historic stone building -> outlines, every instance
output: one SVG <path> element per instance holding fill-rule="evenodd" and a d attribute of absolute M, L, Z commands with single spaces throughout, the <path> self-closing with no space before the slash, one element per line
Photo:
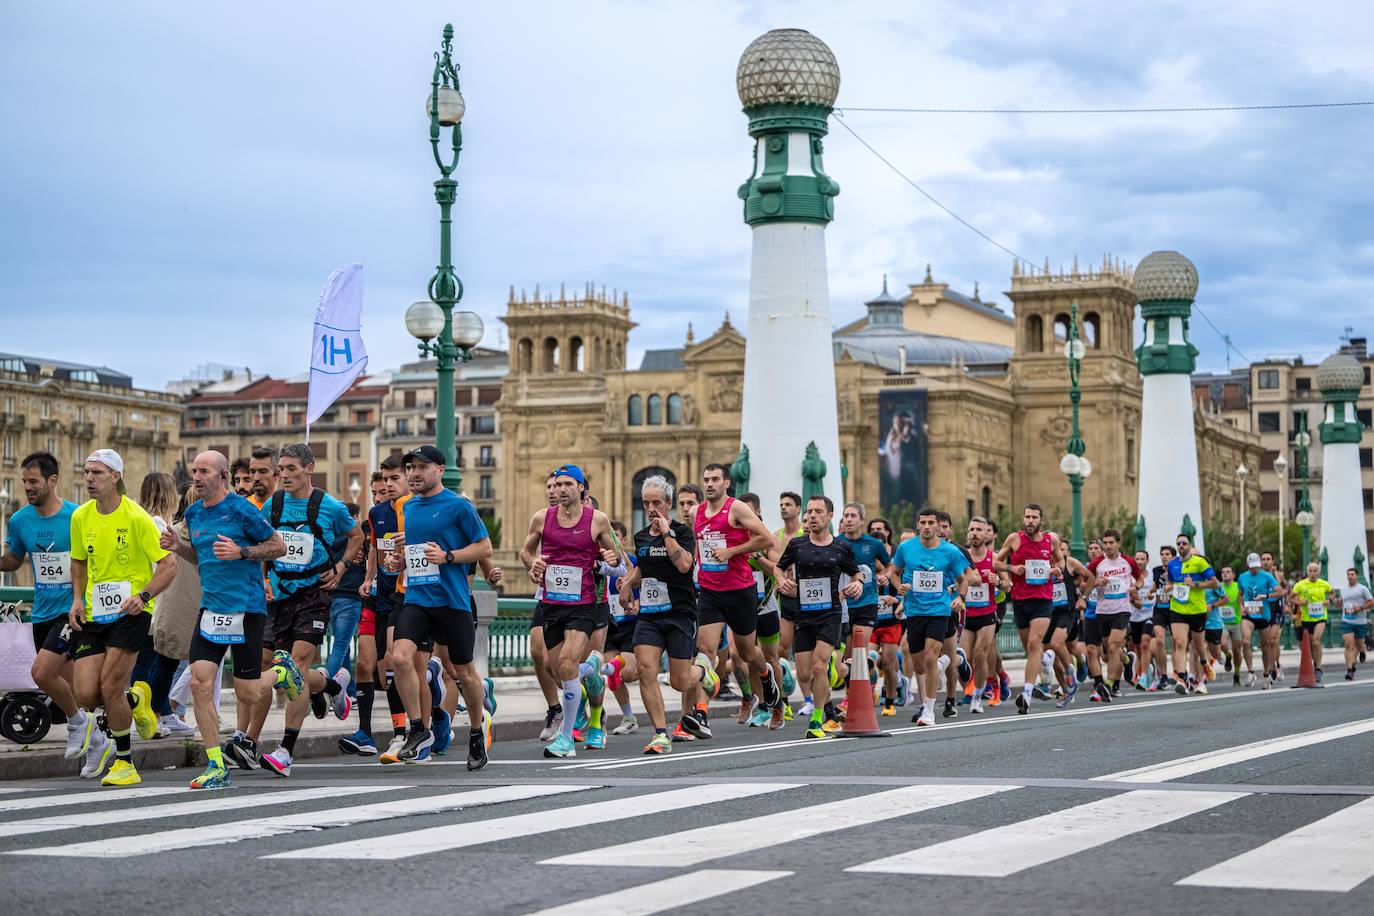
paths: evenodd
<path fill-rule="evenodd" d="M 1009 297 L 1015 305 L 1015 318 L 975 295 L 960 294 L 927 276 L 899 298 L 884 291 L 865 305 L 865 314 L 834 331 L 833 351 L 842 467 L 827 469 L 825 493 L 860 500 L 874 513 L 890 509 L 890 493 L 947 508 L 954 516 L 1015 514 L 1027 500 L 1067 508 L 1071 487 L 1058 468 L 1072 424 L 1064 341 L 1075 306 L 1087 352 L 1083 361 L 1081 426 L 1093 472 L 1084 487 L 1084 507 L 1108 511 L 1136 509 L 1142 383 L 1133 351 L 1134 300 L 1130 268 L 1106 258 L 1100 266 L 1057 273 L 1013 271 Z M 636 370 L 624 366 L 632 320 L 627 296 L 608 297 L 589 287 L 576 295 L 511 295 L 505 317 L 514 354 L 498 406 L 503 446 L 497 509 L 509 531 L 523 530 L 535 509 L 544 505 L 544 475 L 564 461 L 582 464 L 601 507 L 630 526 L 639 523 L 638 483 L 652 472 L 678 482 L 697 481 L 706 462 L 732 463 L 739 449 L 745 339 L 727 317 L 707 338 L 697 340 L 688 326 L 682 348 L 647 351 Z M 1195 413 L 1205 518 L 1235 513 L 1234 467 L 1243 462 L 1259 466 L 1259 439 L 1200 408 Z M 885 459 L 908 416 L 917 427 L 904 435 L 923 459 L 895 491 L 885 480 Z M 507 537 L 499 561 L 514 565 L 520 537 Z M 778 384 L 786 386 L 789 373 L 811 371 L 811 367 L 779 366 Z M 796 404 L 797 423 L 806 423 L 805 404 Z M 1258 502 L 1258 486 L 1247 496 L 1252 507 Z M 514 589 L 525 584 L 519 576 L 508 579 Z"/>

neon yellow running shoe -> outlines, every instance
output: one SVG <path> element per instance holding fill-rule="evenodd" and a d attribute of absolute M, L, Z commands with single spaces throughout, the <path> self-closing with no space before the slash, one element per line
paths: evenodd
<path fill-rule="evenodd" d="M 116 759 L 109 772 L 102 778 L 102 785 L 123 787 L 141 784 L 141 777 L 136 769 L 130 762 L 120 759 Z"/>
<path fill-rule="evenodd" d="M 144 681 L 136 681 L 128 691 L 134 700 L 131 704 L 132 716 L 140 738 L 144 740 L 151 740 L 157 735 L 158 719 L 152 708 L 150 685 Z"/>

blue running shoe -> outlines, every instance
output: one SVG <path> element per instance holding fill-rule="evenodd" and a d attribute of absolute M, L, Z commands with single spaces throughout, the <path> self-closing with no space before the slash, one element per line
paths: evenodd
<path fill-rule="evenodd" d="M 999 674 L 999 698 L 1001 702 L 1005 702 L 1010 698 L 1011 692 L 1011 687 L 1009 675 L 1004 671 Z"/>
<path fill-rule="evenodd" d="M 753 712 L 748 722 L 748 727 L 768 727 L 772 719 L 772 715 L 771 710 L 760 705 Z"/>
<path fill-rule="evenodd" d="M 494 716 L 497 708 L 497 701 L 495 696 L 494 681 L 489 677 L 483 678 L 484 698 L 483 705 L 487 713 Z"/>
<path fill-rule="evenodd" d="M 1091 677 L 1085 660 L 1080 657 L 1077 661 L 1076 669 L 1077 679 L 1080 683 L 1086 681 Z"/>
<path fill-rule="evenodd" d="M 447 712 L 441 708 L 435 708 L 432 712 L 431 729 L 435 736 L 432 750 L 434 755 L 441 756 L 445 753 L 452 739 L 451 719 Z"/>
<path fill-rule="evenodd" d="M 1073 701 L 1079 688 L 1079 682 L 1076 680 L 1069 680 L 1068 688 L 1064 696 L 1055 703 L 1056 708 L 1062 709 L 1068 707 Z"/>
<path fill-rule="evenodd" d="M 433 745 L 421 747 L 415 757 L 404 762 L 411 764 L 424 764 L 432 762 L 433 752 Z"/>
<path fill-rule="evenodd" d="M 576 748 L 573 741 L 560 733 L 552 742 L 544 747 L 543 754 L 546 758 L 576 758 Z"/>
<path fill-rule="evenodd" d="M 589 728 L 586 734 L 585 744 L 587 749 L 605 749 L 606 737 L 604 729 L 600 728 Z"/>
<path fill-rule="evenodd" d="M 427 665 L 428 679 L 432 697 L 432 706 L 437 707 L 442 706 L 446 695 L 446 689 L 442 675 L 442 666 L 438 659 L 431 657 Z"/>
<path fill-rule="evenodd" d="M 784 699 L 789 698 L 795 691 L 797 686 L 793 666 L 791 662 L 787 659 L 783 659 L 779 662 L 783 672 L 782 683 Z"/>
<path fill-rule="evenodd" d="M 338 743 L 340 749 L 343 753 L 364 756 L 376 756 L 377 748 L 373 739 L 368 733 L 360 729 L 353 734 L 339 738 Z"/>
<path fill-rule="evenodd" d="M 605 678 L 600 669 L 604 663 L 604 656 L 598 651 L 594 650 L 587 656 L 586 663 L 592 668 L 591 672 L 584 676 L 583 681 L 588 694 L 597 696 L 605 692 Z"/>
<path fill-rule="evenodd" d="M 966 655 L 962 647 L 956 649 L 958 664 L 958 673 L 961 682 L 966 683 L 972 678 L 972 670 L 967 660 Z"/>

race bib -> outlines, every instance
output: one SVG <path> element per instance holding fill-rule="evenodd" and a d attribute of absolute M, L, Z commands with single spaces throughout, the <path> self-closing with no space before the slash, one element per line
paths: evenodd
<path fill-rule="evenodd" d="M 1191 588 L 1185 584 L 1177 584 L 1172 587 L 1171 595 L 1174 601 L 1181 603 L 1189 603 L 1191 594 Z"/>
<path fill-rule="evenodd" d="M 618 619 L 628 616 L 622 607 L 619 596 L 618 591 L 607 588 L 607 596 L 609 611 L 611 616 Z"/>
<path fill-rule="evenodd" d="M 641 581 L 640 590 L 640 607 L 642 613 L 654 613 L 665 612 L 671 609 L 667 587 L 663 581 L 652 578 L 645 578 Z"/>
<path fill-rule="evenodd" d="M 1030 585 L 1042 585 L 1049 582 L 1050 570 L 1050 561 L 1042 559 L 1027 559 L 1025 563 L 1025 584 Z"/>
<path fill-rule="evenodd" d="M 920 594 L 940 594 L 944 591 L 943 572 L 939 570 L 916 570 L 913 575 L 912 590 Z"/>
<path fill-rule="evenodd" d="M 833 608 L 830 577 L 819 577 L 817 578 L 804 578 L 799 581 L 799 595 L 800 609 L 804 611 L 824 611 Z"/>
<path fill-rule="evenodd" d="M 981 584 L 969 587 L 966 597 L 966 605 L 983 607 L 991 604 L 990 595 L 990 590 L 987 584 L 983 583 Z"/>
<path fill-rule="evenodd" d="M 1061 581 L 1053 583 L 1052 595 L 1053 605 L 1058 606 L 1067 605 L 1068 600 L 1066 584 Z"/>
<path fill-rule="evenodd" d="M 1326 607 L 1324 603 L 1320 602 L 1311 601 L 1307 603 L 1307 615 L 1309 620 L 1324 620 L 1326 617 Z"/>
<path fill-rule="evenodd" d="M 1128 587 L 1124 580 L 1120 577 L 1111 577 L 1103 589 L 1103 598 L 1107 600 L 1116 600 L 1125 599 L 1128 595 Z"/>
<path fill-rule="evenodd" d="M 713 558 L 711 551 L 716 550 L 723 551 L 726 547 L 725 537 L 718 533 L 707 533 L 703 534 L 700 544 L 700 567 L 703 571 L 722 572 L 728 570 L 728 561 L 721 561 Z"/>
<path fill-rule="evenodd" d="M 69 587 L 71 583 L 70 572 L 70 552 L 36 552 L 31 555 L 37 591 L 55 590 Z"/>
<path fill-rule="evenodd" d="M 1236 617 L 1234 604 L 1227 602 L 1219 608 L 1223 621 L 1230 622 L 1234 622 Z"/>
<path fill-rule="evenodd" d="M 1246 600 L 1243 605 L 1245 615 L 1252 617 L 1262 617 L 1264 612 L 1264 607 L 1263 602 L 1256 600 Z"/>
<path fill-rule="evenodd" d="M 545 570 L 544 581 L 545 601 L 552 603 L 577 604 L 582 602 L 582 568 L 559 565 L 548 565 Z"/>
<path fill-rule="evenodd" d="M 757 599 L 761 602 L 765 597 L 766 593 L 765 584 L 765 578 L 762 572 L 755 570 L 753 573 L 753 578 L 755 583 Z"/>
<path fill-rule="evenodd" d="M 242 644 L 245 640 L 243 614 L 221 614 L 203 610 L 200 619 L 200 633 L 207 640 L 215 644 L 226 645 Z"/>
<path fill-rule="evenodd" d="M 301 572 L 307 569 L 313 556 L 314 544 L 314 536 L 309 532 L 282 529 L 279 533 L 286 547 L 286 553 L 275 561 L 276 568 L 282 571 L 295 572 Z"/>
<path fill-rule="evenodd" d="M 437 566 L 429 561 L 425 554 L 426 544 L 407 544 L 405 550 L 407 582 L 407 586 L 435 584 L 440 578 Z"/>
<path fill-rule="evenodd" d="M 385 553 L 390 553 L 394 551 L 396 546 L 394 533 L 389 533 L 381 538 L 378 542 L 378 546 L 381 551 Z"/>
<path fill-rule="evenodd" d="M 92 600 L 91 615 L 94 622 L 103 624 L 113 622 L 121 617 L 121 607 L 132 595 L 132 587 L 129 581 L 95 582 L 92 589 Z"/>

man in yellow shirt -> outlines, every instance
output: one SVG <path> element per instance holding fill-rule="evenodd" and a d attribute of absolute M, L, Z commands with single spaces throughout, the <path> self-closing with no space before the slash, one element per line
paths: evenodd
<path fill-rule="evenodd" d="M 1310 643 L 1316 678 L 1320 684 L 1322 677 L 1322 639 L 1326 626 L 1328 614 L 1328 597 L 1333 587 L 1327 580 L 1320 578 L 1320 565 L 1312 561 L 1307 567 L 1307 575 L 1292 586 L 1290 596 L 1290 608 L 1295 618 L 1294 623 L 1295 632 L 1300 638 L 1303 632 L 1310 634 Z"/>
<path fill-rule="evenodd" d="M 74 686 L 77 702 L 91 714 L 103 702 L 115 752 L 115 761 L 103 785 L 132 786 L 142 781 L 132 763 L 130 732 L 134 717 L 126 692 L 131 670 L 149 632 L 155 597 L 169 586 L 176 575 L 176 559 L 159 545 L 160 533 L 150 515 L 125 495 L 122 458 L 114 450 L 99 449 L 86 460 L 84 470 L 87 492 L 93 498 L 73 511 L 71 526 L 73 600 L 69 616 L 74 634 Z M 139 696 L 140 733 L 143 738 L 152 738 L 157 726 L 147 696 Z M 109 755 L 107 747 L 91 773 L 84 769 L 82 775 L 89 778 L 100 774 Z"/>

